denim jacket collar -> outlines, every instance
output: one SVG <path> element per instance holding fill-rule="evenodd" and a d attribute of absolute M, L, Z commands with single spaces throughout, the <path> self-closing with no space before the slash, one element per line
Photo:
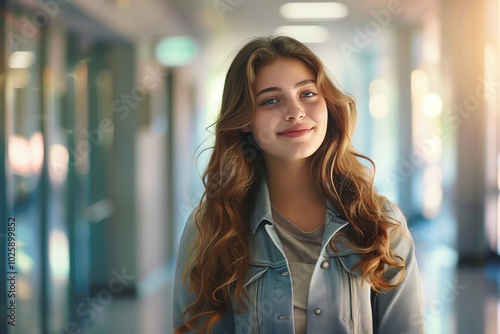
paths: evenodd
<path fill-rule="evenodd" d="M 267 177 L 263 176 L 261 183 L 259 187 L 255 201 L 255 205 L 250 221 L 251 232 L 255 235 L 258 228 L 263 222 L 267 222 L 274 225 L 274 222 L 272 218 L 271 202 L 270 201 L 269 195 L 266 178 Z"/>
<path fill-rule="evenodd" d="M 256 198 L 255 205 L 250 222 L 251 226 L 251 230 L 254 235 L 259 227 L 265 220 L 273 226 L 274 222 L 272 218 L 272 214 L 271 205 L 267 183 L 265 174 L 262 178 L 261 182 Z M 326 220 L 327 224 L 332 221 L 332 218 L 337 217 L 345 223 L 348 222 L 340 217 L 341 215 L 339 211 L 328 201 L 327 206 L 327 215 Z"/>
<path fill-rule="evenodd" d="M 330 201 L 327 202 L 326 223 L 322 246 L 324 255 L 330 257 L 347 255 L 359 252 L 352 248 L 341 241 L 347 241 L 345 237 L 339 236 L 334 242 L 338 252 L 334 252 L 330 247 L 324 247 L 336 233 L 345 228 L 350 224 L 333 205 Z M 274 221 L 272 217 L 271 205 L 267 183 L 266 177 L 263 176 L 255 201 L 255 206 L 250 221 L 250 225 L 252 234 L 255 235 L 259 227 L 263 224 L 267 224 L 274 225 Z"/>

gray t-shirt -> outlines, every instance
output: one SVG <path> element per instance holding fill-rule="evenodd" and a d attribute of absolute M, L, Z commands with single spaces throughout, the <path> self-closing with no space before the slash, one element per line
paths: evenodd
<path fill-rule="evenodd" d="M 305 232 L 286 219 L 273 205 L 272 208 L 272 213 L 277 233 L 284 248 L 285 254 L 288 260 L 293 288 L 294 318 L 295 334 L 306 334 L 307 304 L 310 280 L 320 252 L 322 240 L 325 228 L 324 221 L 316 230 L 309 232 Z"/>

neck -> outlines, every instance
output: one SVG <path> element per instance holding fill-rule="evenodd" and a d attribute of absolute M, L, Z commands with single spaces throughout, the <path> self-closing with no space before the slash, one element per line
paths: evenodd
<path fill-rule="evenodd" d="M 309 159 L 293 160 L 287 161 L 266 157 L 265 161 L 266 165 L 267 183 L 272 204 L 279 209 L 280 208 L 306 204 L 319 205 L 325 205 L 324 201 L 314 190 L 314 185 L 309 173 Z"/>

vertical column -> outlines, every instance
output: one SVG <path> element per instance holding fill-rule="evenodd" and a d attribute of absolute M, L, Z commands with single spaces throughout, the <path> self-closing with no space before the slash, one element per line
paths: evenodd
<path fill-rule="evenodd" d="M 50 190 L 48 175 L 48 162 L 49 150 L 47 136 L 47 111 L 45 97 L 45 89 L 47 89 L 44 85 L 44 71 L 46 60 L 47 45 L 46 41 L 47 35 L 47 30 L 45 26 L 40 29 L 40 43 L 38 59 L 39 65 L 38 85 L 43 89 L 38 90 L 39 97 L 40 123 L 40 129 L 43 136 L 43 149 L 44 153 L 42 173 L 40 177 L 40 195 L 39 199 L 40 237 L 41 267 L 41 287 L 40 291 L 41 295 L 40 299 L 41 303 L 40 307 L 41 311 L 41 328 L 43 333 L 48 332 L 50 319 L 50 286 L 49 253 L 49 240 L 48 213 Z"/>
<path fill-rule="evenodd" d="M 69 261 L 70 265 L 68 289 L 69 293 L 69 317 L 73 317 L 76 312 L 76 306 L 78 302 L 79 288 L 77 277 L 77 265 L 78 261 L 77 250 L 75 243 L 76 238 L 75 233 L 76 209 L 75 196 L 66 196 L 64 206 L 66 209 L 66 219 L 69 247 Z M 75 137 L 74 133 L 75 127 L 74 112 L 73 108 L 74 104 L 74 76 L 66 76 L 66 91 L 63 96 L 62 103 L 64 109 L 69 111 L 62 113 L 62 124 L 67 136 L 67 145 L 69 152 L 73 152 L 75 145 Z M 76 176 L 75 172 L 76 158 L 75 154 L 70 153 L 68 157 L 68 170 L 66 186 L 65 190 L 67 194 L 75 194 L 77 189 L 76 182 Z M 68 38 L 68 47 L 66 51 L 67 63 L 67 69 L 70 73 L 74 70 L 76 54 L 76 44 L 72 38 Z"/>
<path fill-rule="evenodd" d="M 93 246 L 89 250 L 89 281 L 93 291 L 97 291 L 108 286 L 109 277 L 110 273 L 108 269 L 108 244 L 106 240 L 110 217 L 113 213 L 113 206 L 108 198 L 109 192 L 107 184 L 109 172 L 108 160 L 111 152 L 110 146 L 112 134 L 111 126 L 112 118 L 111 112 L 112 90 L 113 81 L 110 72 L 105 70 L 106 66 L 107 44 L 102 42 L 95 42 L 90 51 L 91 61 L 88 62 L 88 114 L 87 118 L 88 124 L 86 135 L 89 149 L 88 174 L 88 200 L 87 215 L 89 220 L 88 229 L 89 239 Z"/>
<path fill-rule="evenodd" d="M 399 102 L 398 125 L 399 130 L 398 135 L 399 140 L 398 157 L 398 164 L 401 158 L 406 161 L 412 152 L 412 127 L 411 82 L 411 73 L 412 69 L 411 58 L 411 28 L 407 27 L 400 27 L 397 31 L 397 51 L 398 63 L 397 67 L 398 75 L 397 81 L 398 85 Z M 412 202 L 412 170 L 400 170 L 398 179 L 399 205 L 407 216 L 411 216 L 413 213 L 408 211 L 413 207 Z"/>
<path fill-rule="evenodd" d="M 456 246 L 459 256 L 459 265 L 479 265 L 485 260 L 487 246 L 484 233 L 485 223 L 485 195 L 486 191 L 485 164 L 485 135 L 484 78 L 485 18 L 484 0 L 460 1 L 444 0 L 442 4 L 442 12 L 441 17 L 443 30 L 442 47 L 442 59 L 444 78 L 451 88 L 451 100 L 447 101 L 448 117 L 452 119 L 456 145 L 456 180 L 452 199 L 457 227 L 457 241 Z M 484 322 L 485 307 L 484 302 L 488 293 L 477 280 L 477 276 L 468 271 L 463 271 L 456 281 L 457 287 L 466 287 L 455 306 L 456 326 L 462 333 L 485 333 L 487 326 Z"/>
<path fill-rule="evenodd" d="M 441 17 L 443 24 L 443 64 L 448 65 L 445 69 L 445 79 L 451 83 L 452 89 L 452 99 L 447 106 L 453 110 L 451 114 L 456 122 L 456 181 L 454 203 L 457 225 L 457 248 L 461 262 L 474 262 L 484 259 L 486 254 L 486 243 L 484 235 L 485 215 L 484 216 L 486 187 L 485 180 L 485 119 L 484 96 L 484 61 L 485 33 L 484 20 L 485 14 L 483 0 L 459 2 L 448 0 L 442 3 L 443 13 Z"/>
<path fill-rule="evenodd" d="M 135 147 L 135 138 L 138 121 L 138 103 L 131 98 L 134 91 L 134 71 L 131 67 L 134 62 L 134 55 L 133 46 L 128 44 L 121 44 L 110 48 L 110 57 L 113 76 L 114 95 L 115 99 L 112 104 L 114 115 L 113 161 L 111 167 L 112 187 L 113 191 L 112 200 L 115 205 L 115 212 L 112 218 L 111 227 L 107 232 L 109 240 L 113 244 L 110 248 L 110 273 L 113 268 L 119 272 L 123 271 L 128 275 L 136 277 L 136 232 L 142 222 L 135 220 L 136 205 L 135 172 L 134 168 L 136 156 Z M 131 293 L 135 293 L 135 278 L 127 284 L 126 289 Z"/>
<path fill-rule="evenodd" d="M 10 211 L 7 204 L 6 167 L 4 158 L 0 159 L 0 211 L 2 214 L 0 228 L 0 252 L 0 266 L 2 273 L 6 267 L 7 251 L 7 243 L 5 242 L 7 233 L 7 221 Z M 0 80 L 0 157 L 5 157 L 6 155 L 6 127 L 5 100 L 5 75 Z M 0 73 L 6 73 L 5 62 L 5 21 L 3 18 L 0 22 Z M 2 281 L 0 292 L 0 305 L 7 305 L 7 298 L 5 277 L 1 277 Z M 7 333 L 7 317 L 3 316 L 0 319 L 0 333 Z M 0 13 L 2 13 L 2 17 L 6 17 L 6 12 L 7 8 L 5 0 L 0 0 Z"/>
<path fill-rule="evenodd" d="M 174 96 L 175 92 L 174 83 L 174 75 L 175 71 L 172 69 L 167 69 L 166 75 L 167 117 L 167 140 L 166 165 L 167 171 L 166 180 L 168 211 L 167 231 L 169 234 L 168 245 L 166 249 L 168 255 L 176 254 L 176 250 L 174 245 L 176 245 L 174 238 L 177 235 L 175 230 L 177 221 L 176 216 L 174 198 L 175 200 L 175 186 L 174 171 L 175 167 L 174 160 L 175 162 L 174 147 L 175 138 L 174 117 Z"/>
<path fill-rule="evenodd" d="M 147 38 L 135 44 L 136 83 L 143 93 L 138 105 L 140 117 L 135 143 L 137 151 L 135 161 L 136 216 L 140 224 L 136 236 L 138 261 L 137 265 L 139 289 L 139 294 L 152 294 L 159 286 L 154 287 L 149 283 L 167 261 L 167 254 L 166 250 L 169 245 L 168 221 L 169 207 L 166 182 L 169 169 L 166 165 L 167 137 L 165 85 L 162 69 L 151 61 L 155 55 L 151 52 L 153 43 Z"/>

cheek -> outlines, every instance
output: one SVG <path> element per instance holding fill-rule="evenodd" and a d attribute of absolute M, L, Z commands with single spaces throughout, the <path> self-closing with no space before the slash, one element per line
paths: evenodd
<path fill-rule="evenodd" d="M 328 112 L 325 104 L 324 107 L 318 108 L 318 111 L 316 115 L 316 121 L 318 122 L 323 139 L 324 138 L 326 134 L 328 126 Z"/>
<path fill-rule="evenodd" d="M 320 103 L 322 104 L 317 105 L 314 111 L 314 116 L 316 121 L 322 124 L 326 127 L 326 124 L 328 120 L 328 111 L 325 103 Z"/>
<path fill-rule="evenodd" d="M 263 148 L 272 141 L 275 135 L 272 120 L 264 117 L 256 117 L 251 124 L 251 131 L 255 139 L 261 148 Z"/>

